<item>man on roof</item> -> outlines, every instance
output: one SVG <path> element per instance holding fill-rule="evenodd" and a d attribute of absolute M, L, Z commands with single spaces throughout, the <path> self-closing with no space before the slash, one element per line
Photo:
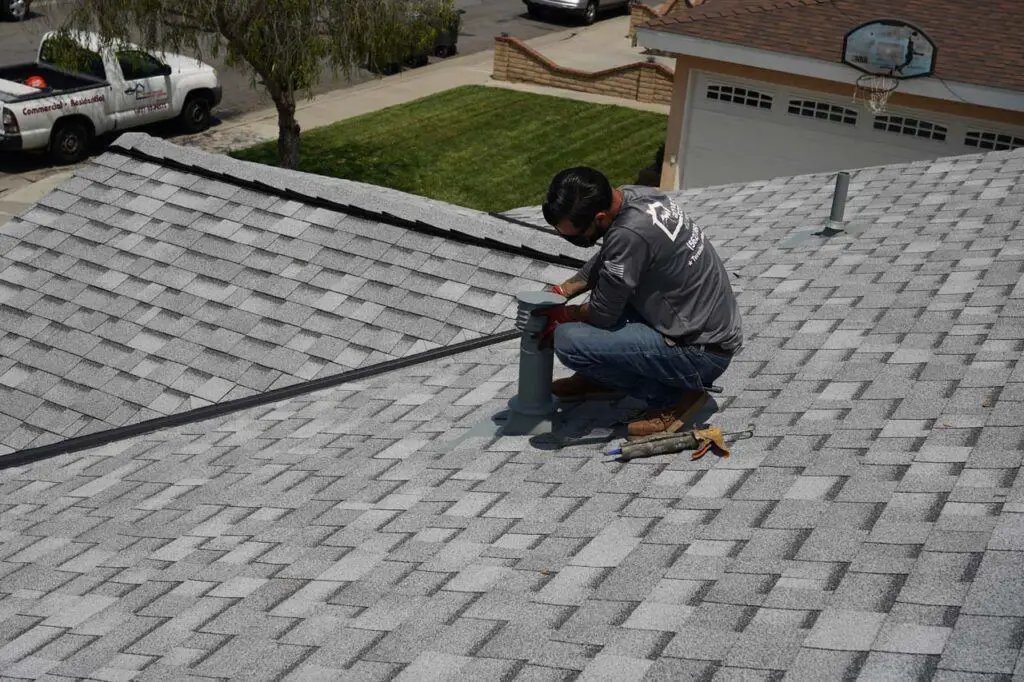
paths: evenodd
<path fill-rule="evenodd" d="M 589 301 L 579 305 L 563 305 L 539 311 L 549 318 L 542 335 L 552 340 L 557 359 L 576 374 L 553 382 L 552 392 L 563 402 L 631 396 L 647 402 L 648 411 L 627 426 L 629 438 L 674 432 L 687 426 L 709 399 L 706 390 L 727 368 L 743 341 L 740 313 L 724 264 L 701 228 L 666 195 L 653 188 L 637 186 L 612 187 L 605 175 L 591 167 L 574 167 L 555 174 L 543 206 L 544 219 L 566 240 L 580 247 L 591 247 L 603 239 L 600 249 L 571 279 L 547 289 L 571 299 L 591 291 Z"/>

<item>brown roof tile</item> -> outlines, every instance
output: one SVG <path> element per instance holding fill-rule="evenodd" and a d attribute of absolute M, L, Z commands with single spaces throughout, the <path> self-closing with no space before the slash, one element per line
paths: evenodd
<path fill-rule="evenodd" d="M 840 63 L 844 34 L 863 23 L 882 18 L 899 19 L 915 25 L 926 33 L 936 45 L 936 75 L 943 79 L 1024 92 L 1024 0 L 985 0 L 982 4 L 965 0 L 901 0 L 898 4 L 888 0 L 708 0 L 703 4 L 690 8 L 679 2 L 666 16 L 647 23 L 651 29 Z"/>

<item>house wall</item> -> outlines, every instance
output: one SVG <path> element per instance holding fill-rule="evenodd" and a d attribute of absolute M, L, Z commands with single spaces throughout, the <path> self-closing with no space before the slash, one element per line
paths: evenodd
<path fill-rule="evenodd" d="M 691 74 L 689 65 L 677 59 L 672 92 L 672 102 L 668 119 L 660 182 L 660 188 L 664 190 L 671 190 L 679 187 L 681 180 L 680 175 L 681 163 L 677 156 L 679 151 L 682 147 L 685 125 L 684 115 L 687 110 L 686 103 L 689 92 L 690 78 Z"/>
<path fill-rule="evenodd" d="M 780 86 L 800 89 L 852 98 L 857 74 L 851 70 L 850 82 L 844 83 L 695 57 L 681 55 L 676 58 L 675 72 L 677 77 L 670 106 L 670 113 L 666 135 L 666 151 L 662 170 L 661 185 L 664 190 L 678 187 L 686 141 L 683 137 L 685 128 L 686 95 L 689 81 L 693 78 L 696 71 L 760 81 Z M 890 106 L 910 108 L 952 116 L 971 118 L 1008 125 L 1021 125 L 1021 113 L 1017 112 L 970 104 L 901 93 L 897 90 L 889 100 Z M 679 83 L 678 79 L 685 79 L 688 84 Z"/>
<path fill-rule="evenodd" d="M 673 71 L 659 63 L 637 62 L 595 72 L 588 72 L 559 66 L 517 38 L 499 35 L 495 40 L 495 51 L 492 76 L 495 80 L 528 83 L 634 100 L 642 102 L 669 105 L 672 101 Z"/>
<path fill-rule="evenodd" d="M 673 10 L 678 3 L 690 8 L 702 4 L 705 0 L 667 0 L 655 6 L 634 0 L 630 6 L 630 19 L 628 36 L 631 40 L 635 35 L 636 27 L 644 24 L 651 20 L 661 18 Z"/>
<path fill-rule="evenodd" d="M 654 6 L 636 2 L 631 3 L 628 36 L 631 40 L 635 37 L 635 31 L 637 27 L 646 23 L 651 20 L 659 18 L 671 10 L 678 0 L 667 0 L 659 5 Z"/>

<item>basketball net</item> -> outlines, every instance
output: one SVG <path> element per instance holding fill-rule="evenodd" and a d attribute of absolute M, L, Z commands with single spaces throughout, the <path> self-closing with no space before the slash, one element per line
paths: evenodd
<path fill-rule="evenodd" d="M 873 113 L 879 114 L 885 111 L 888 100 L 899 84 L 899 79 L 891 75 L 883 74 L 864 74 L 857 79 L 854 95 L 854 102 L 864 102 Z"/>

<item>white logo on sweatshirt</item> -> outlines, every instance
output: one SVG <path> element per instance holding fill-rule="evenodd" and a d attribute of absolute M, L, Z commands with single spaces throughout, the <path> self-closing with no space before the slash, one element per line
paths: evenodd
<path fill-rule="evenodd" d="M 651 216 L 653 224 L 659 228 L 667 235 L 670 240 L 674 242 L 682 229 L 684 223 L 683 216 L 674 202 L 669 201 L 667 206 L 660 201 L 650 202 L 647 213 Z"/>
<path fill-rule="evenodd" d="M 691 266 L 698 260 L 704 251 L 705 243 L 705 235 L 700 227 L 681 212 L 676 204 L 670 200 L 666 204 L 659 201 L 654 201 L 649 204 L 647 212 L 651 217 L 652 223 L 660 229 L 674 242 L 687 223 L 690 228 L 690 237 L 685 246 L 693 253 L 686 263 Z"/>

